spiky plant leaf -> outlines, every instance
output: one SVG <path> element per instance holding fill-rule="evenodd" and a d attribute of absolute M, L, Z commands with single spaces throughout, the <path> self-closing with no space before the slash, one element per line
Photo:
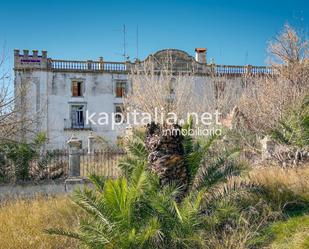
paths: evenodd
<path fill-rule="evenodd" d="M 188 131 L 184 134 L 188 134 L 184 136 L 184 138 L 183 145 L 185 154 L 188 155 L 193 152 L 194 146 L 194 142 L 193 138 L 189 135 L 188 135 L 190 130 L 193 128 L 193 118 L 191 114 L 189 118 L 187 121 L 183 126 L 182 128 L 184 131 Z"/>
<path fill-rule="evenodd" d="M 106 182 L 106 177 L 100 176 L 95 174 L 91 174 L 88 178 L 95 187 L 97 191 L 102 192 L 104 188 L 105 180 Z"/>
<path fill-rule="evenodd" d="M 126 144 L 125 148 L 127 152 L 129 155 L 137 158 L 141 160 L 146 159 L 147 159 L 148 153 L 148 152 L 145 146 L 144 140 L 138 137 L 133 137 L 130 141 L 130 142 Z"/>
<path fill-rule="evenodd" d="M 188 166 L 189 174 L 189 185 L 191 185 L 192 184 L 196 174 L 202 162 L 209 151 L 209 149 L 213 143 L 217 138 L 217 137 L 218 136 L 214 135 L 209 138 L 198 148 L 196 148 L 196 150 L 187 155 L 186 156 L 186 161 Z"/>
<path fill-rule="evenodd" d="M 83 242 L 84 238 L 83 240 L 83 235 L 80 234 L 76 232 L 69 231 L 62 229 L 56 228 L 52 228 L 50 229 L 45 229 L 44 232 L 51 235 L 59 235 L 69 237 L 75 239 L 82 240 Z"/>
<path fill-rule="evenodd" d="M 90 189 L 85 188 L 83 191 L 79 190 L 76 190 L 72 198 L 75 203 L 83 209 L 89 214 L 91 214 L 94 218 L 98 218 L 101 222 L 109 226 L 110 230 L 112 227 L 112 225 L 106 217 L 104 213 L 104 208 L 103 204 L 98 201 L 96 194 Z"/>

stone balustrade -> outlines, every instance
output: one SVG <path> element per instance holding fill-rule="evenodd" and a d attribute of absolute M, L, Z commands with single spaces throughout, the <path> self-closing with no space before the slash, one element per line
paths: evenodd
<path fill-rule="evenodd" d="M 102 56 L 97 61 L 91 60 L 66 60 L 52 59 L 47 57 L 47 51 L 42 51 L 40 56 L 37 50 L 33 50 L 31 55 L 28 50 L 23 50 L 23 54 L 20 54 L 19 50 L 14 50 L 14 70 L 32 69 L 36 69 L 65 72 L 106 72 L 129 73 L 134 66 L 142 66 L 143 62 L 138 62 L 134 63 L 129 61 L 125 62 L 114 62 L 104 61 Z M 230 76 L 255 75 L 269 75 L 274 73 L 272 67 L 245 65 L 247 66 L 224 65 L 206 64 L 190 61 L 192 62 L 179 63 L 175 66 L 173 66 L 173 70 L 178 73 L 186 73 L 223 76 L 225 75 Z"/>

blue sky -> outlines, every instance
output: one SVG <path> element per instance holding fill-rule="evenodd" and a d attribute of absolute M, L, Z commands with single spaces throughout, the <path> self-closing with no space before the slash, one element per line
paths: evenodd
<path fill-rule="evenodd" d="M 216 1 L 189 0 L 185 1 L 179 0 L 133 1 L 118 0 L 100 1 L 92 0 L 84 1 L 74 0 L 36 1 L 32 0 L 24 1 L 11 0 L 7 1 L 0 0 L 0 45 L 4 44 L 11 63 L 14 48 L 48 50 L 48 57 L 62 59 L 96 59 L 100 56 L 109 61 L 121 61 L 123 50 L 123 36 L 121 30 L 124 23 L 127 29 L 127 53 L 133 60 L 136 56 L 136 27 L 139 26 L 139 57 L 142 59 L 158 50 L 166 48 L 175 48 L 184 50 L 193 55 L 195 47 L 208 47 L 208 58 L 214 58 L 217 64 L 226 64 L 241 65 L 245 64 L 260 65 L 265 65 L 267 55 L 266 51 L 267 43 L 282 29 L 283 25 L 287 22 L 308 34 L 309 14 L 309 2 L 300 0 L 288 1 L 267 1 L 263 0 L 255 1 L 230 1 L 226 0 Z"/>

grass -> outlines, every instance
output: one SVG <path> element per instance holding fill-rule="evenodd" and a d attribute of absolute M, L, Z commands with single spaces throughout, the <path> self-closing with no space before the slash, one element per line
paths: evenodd
<path fill-rule="evenodd" d="M 78 225 L 78 218 L 76 208 L 67 197 L 61 196 L 56 198 L 49 198 L 39 197 L 29 200 L 11 200 L 0 204 L 0 249 L 17 249 L 29 248 L 60 249 L 64 248 L 73 249 L 79 248 L 78 241 L 60 236 L 55 237 L 44 233 L 44 229 L 53 228 L 66 228 L 73 231 Z M 252 169 L 249 174 L 251 181 L 264 187 L 268 200 L 273 206 L 283 212 L 289 204 L 299 202 L 304 204 L 303 207 L 308 207 L 309 197 L 309 164 L 305 167 L 290 169 L 283 169 L 276 167 L 265 167 Z M 282 221 L 278 221 L 271 224 L 264 230 L 263 235 L 257 238 L 259 248 L 280 249 L 309 249 L 309 215 L 304 213 L 309 211 L 308 209 L 289 210 L 284 217 L 290 217 Z M 224 243 L 215 240 L 214 235 L 214 248 L 235 248 L 242 249 L 247 248 L 244 238 L 250 236 L 252 231 L 242 224 L 232 234 L 223 239 Z"/>
<path fill-rule="evenodd" d="M 261 185 L 265 189 L 266 197 L 273 207 L 281 211 L 286 210 L 293 206 L 303 207 L 308 206 L 309 200 L 309 165 L 297 168 L 283 169 L 279 167 L 266 167 L 253 169 L 249 174 L 250 180 L 254 183 Z M 298 210 L 294 210 L 295 212 Z"/>
<path fill-rule="evenodd" d="M 309 209 L 309 165 L 307 164 L 306 166 L 293 168 L 284 169 L 277 167 L 265 167 L 253 169 L 249 174 L 250 180 L 255 183 L 263 186 L 267 200 L 273 207 L 279 211 L 283 211 L 284 217 L 289 217 L 282 221 L 278 221 L 271 224 L 266 228 L 262 236 L 257 240 L 260 240 L 261 244 L 259 248 L 280 249 L 309 249 L 309 217 L 308 213 Z"/>
<path fill-rule="evenodd" d="M 65 237 L 56 237 L 45 234 L 42 230 L 49 228 L 62 227 L 72 229 L 76 226 L 78 221 L 75 209 L 73 205 L 67 197 L 47 198 L 39 197 L 29 200 L 14 200 L 1 203 L 0 210 L 0 249 L 22 249 L 24 248 L 49 249 L 53 248 L 58 249 L 67 248 L 65 249 L 78 248 L 78 245 L 76 241 Z"/>
<path fill-rule="evenodd" d="M 270 227 L 266 229 L 263 241 L 271 242 L 266 248 L 273 249 L 309 249 L 309 215 L 302 216 L 292 217 L 285 221 L 280 221 L 272 224 Z"/>

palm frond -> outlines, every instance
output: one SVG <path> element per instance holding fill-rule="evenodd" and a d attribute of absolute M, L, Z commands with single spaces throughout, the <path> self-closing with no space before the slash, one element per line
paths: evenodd
<path fill-rule="evenodd" d="M 89 220 L 81 222 L 80 227 L 80 231 L 81 231 L 83 235 L 83 239 L 84 243 L 93 246 L 100 248 L 104 247 L 105 245 L 110 244 L 113 238 L 117 235 L 117 230 L 115 226 L 111 231 L 106 225 L 96 221 L 91 220 L 91 221 Z"/>
<path fill-rule="evenodd" d="M 220 151 L 221 154 L 219 156 L 204 160 L 203 164 L 201 166 L 198 170 L 193 181 L 193 188 L 197 189 L 202 187 L 206 187 L 208 188 L 222 181 L 224 181 L 230 176 L 234 176 L 240 173 L 243 167 L 240 163 L 236 160 L 239 154 L 240 150 L 237 148 L 233 148 L 226 151 Z"/>
<path fill-rule="evenodd" d="M 172 185 L 168 185 L 164 187 L 158 192 L 158 191 L 155 192 L 150 200 L 150 204 L 153 210 L 158 216 L 159 218 L 163 217 L 167 218 L 172 217 L 174 217 L 175 211 L 174 201 L 181 191 L 177 186 Z"/>
<path fill-rule="evenodd" d="M 146 184 L 147 178 L 145 167 L 143 164 L 136 166 L 132 173 L 130 181 L 129 192 L 129 197 L 130 201 L 134 200 L 140 196 L 143 192 Z"/>
<path fill-rule="evenodd" d="M 136 166 L 137 165 L 141 163 L 141 161 L 142 160 L 140 160 L 135 157 L 125 156 L 124 158 L 119 161 L 118 166 L 121 170 L 123 175 L 128 179 L 129 179 L 132 172 Z M 142 162 L 146 162 L 144 161 L 142 161 Z"/>
<path fill-rule="evenodd" d="M 191 185 L 200 166 L 205 157 L 209 151 L 210 148 L 213 143 L 218 137 L 217 135 L 213 135 L 205 142 L 198 148 L 194 151 L 187 155 L 186 156 L 186 162 L 188 166 L 189 174 L 189 184 Z"/>
<path fill-rule="evenodd" d="M 106 179 L 106 177 L 101 176 L 94 174 L 92 174 L 88 177 L 91 182 L 95 187 L 97 191 L 102 192 L 103 192 L 104 186 Z"/>
<path fill-rule="evenodd" d="M 104 214 L 103 209 L 104 211 L 104 208 L 101 203 L 97 200 L 97 197 L 95 193 L 90 189 L 85 188 L 83 191 L 79 190 L 76 190 L 73 195 L 73 200 L 76 204 L 82 208 L 89 214 L 90 214 L 96 218 L 99 218 L 101 222 L 109 226 L 110 230 L 112 227 L 112 225 Z"/>
<path fill-rule="evenodd" d="M 118 165 L 120 169 L 121 169 L 124 176 L 128 179 L 129 179 L 133 171 L 136 166 L 142 164 L 146 164 L 148 156 L 148 152 L 145 146 L 145 144 L 142 138 L 138 136 L 133 136 L 128 142 L 125 146 L 126 152 L 127 150 L 127 155 L 122 159 L 120 161 Z"/>
<path fill-rule="evenodd" d="M 64 229 L 56 228 L 52 228 L 50 229 L 45 229 L 43 232 L 47 234 L 54 235 L 59 235 L 64 236 L 75 239 L 79 240 L 84 241 L 83 235 L 79 233 L 65 230 Z"/>
<path fill-rule="evenodd" d="M 192 136 L 188 135 L 189 134 L 189 132 L 184 133 L 187 134 L 186 136 L 184 136 L 183 144 L 184 150 L 186 155 L 188 155 L 193 152 L 194 146 L 194 142 Z M 190 116 L 186 123 L 183 125 L 182 130 L 187 131 L 191 130 L 193 126 L 193 118 L 191 114 Z"/>
<path fill-rule="evenodd" d="M 106 181 L 106 182 L 103 194 L 104 196 L 104 204 L 108 210 L 110 210 L 113 215 L 113 217 L 117 219 L 121 219 L 125 217 L 127 217 L 128 213 L 127 213 L 129 208 L 128 205 L 128 192 L 129 192 L 127 180 L 124 178 L 118 178 L 120 179 L 111 180 L 113 179 Z"/>
<path fill-rule="evenodd" d="M 218 201 L 227 200 L 232 200 L 236 198 L 246 198 L 251 196 L 252 194 L 258 192 L 256 191 L 260 189 L 260 187 L 255 184 L 254 184 L 247 179 L 245 179 L 238 177 L 229 177 L 226 183 L 222 183 L 212 187 L 212 188 L 207 190 L 206 194 L 204 196 L 204 204 L 207 206 Z"/>
<path fill-rule="evenodd" d="M 164 238 L 164 235 L 161 230 L 161 225 L 159 221 L 158 217 L 154 217 L 149 220 L 149 221 L 145 226 L 140 229 L 139 234 L 137 238 L 141 244 L 142 245 L 149 244 L 151 243 L 155 245 L 161 244 Z"/>
<path fill-rule="evenodd" d="M 133 137 L 130 141 L 130 142 L 125 145 L 125 148 L 127 152 L 130 156 L 135 157 L 141 160 L 143 160 L 147 159 L 148 153 L 147 149 L 146 149 L 144 141 L 139 137 Z"/>

